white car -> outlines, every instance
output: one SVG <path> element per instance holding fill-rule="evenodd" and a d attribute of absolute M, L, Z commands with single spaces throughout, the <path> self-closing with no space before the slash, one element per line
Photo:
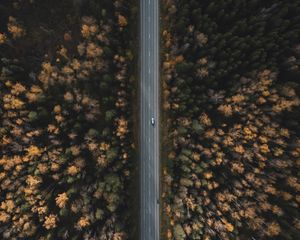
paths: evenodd
<path fill-rule="evenodd" d="M 155 124 L 155 120 L 152 116 L 151 121 L 151 125 L 154 126 Z"/>

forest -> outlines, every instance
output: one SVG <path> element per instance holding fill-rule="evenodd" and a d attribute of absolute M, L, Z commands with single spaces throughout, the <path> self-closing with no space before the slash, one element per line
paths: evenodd
<path fill-rule="evenodd" d="M 133 181 L 135 177 L 136 153 L 136 146 L 134 134 L 133 101 L 135 93 L 135 54 L 132 48 L 135 41 L 136 6 L 129 1 L 117 0 L 112 1 L 104 0 L 95 1 L 71 0 L 62 1 L 56 0 L 5 0 L 0 3 L 0 108 L 1 115 L 0 130 L 0 238 L 9 240 L 26 239 L 46 240 L 50 239 L 91 240 L 118 240 L 133 239 L 136 223 L 132 220 L 135 215 L 131 205 L 134 199 Z"/>
<path fill-rule="evenodd" d="M 220 240 L 231 239 L 260 240 L 264 239 L 281 240 L 294 240 L 300 238 L 300 182 L 299 177 L 300 169 L 300 68 L 300 2 L 296 0 L 237 1 L 229 0 L 210 1 L 206 0 L 164 0 L 162 4 L 161 20 L 162 56 L 162 99 L 163 123 L 167 128 L 163 135 L 162 169 L 163 193 L 162 239 L 189 240 Z"/>
<path fill-rule="evenodd" d="M 161 240 L 300 240 L 300 1 L 295 0 L 164 0 L 160 2 L 161 120 L 154 126 L 161 127 L 161 202 Z M 139 0 L 1 0 L 0 8 L 0 239 L 17 240 L 137 240 L 139 224 L 139 158 L 138 123 L 139 55 Z"/>

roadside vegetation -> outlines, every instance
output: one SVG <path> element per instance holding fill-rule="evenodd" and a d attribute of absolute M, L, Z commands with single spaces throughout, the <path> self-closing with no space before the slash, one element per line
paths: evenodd
<path fill-rule="evenodd" d="M 133 239 L 132 213 L 130 203 L 132 199 L 128 191 L 132 183 L 133 170 L 136 165 L 132 106 L 135 83 L 132 76 L 135 63 L 131 47 L 132 27 L 131 22 L 136 18 L 130 12 L 134 6 L 130 1 L 117 0 L 113 1 L 70 1 L 15 0 L 0 2 L 0 99 L 1 103 L 0 142 L 0 239 L 27 239 L 118 240 Z"/>
<path fill-rule="evenodd" d="M 300 6 L 299 1 L 257 1 L 230 1 L 164 0 L 162 6 L 163 75 L 162 80 L 163 109 L 166 113 L 164 121 L 168 128 L 168 133 L 164 138 L 163 149 L 167 149 L 163 165 L 163 219 L 162 234 L 165 239 L 185 240 L 256 239 L 299 239 L 300 235 L 300 191 L 299 169 L 300 165 L 300 86 L 299 82 L 300 72 L 299 66 L 300 50 Z"/>

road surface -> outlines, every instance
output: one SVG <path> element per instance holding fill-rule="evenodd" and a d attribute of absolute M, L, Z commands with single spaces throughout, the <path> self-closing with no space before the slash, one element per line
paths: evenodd
<path fill-rule="evenodd" d="M 141 69 L 140 76 L 140 140 L 140 200 L 140 240 L 159 240 L 159 228 L 160 224 L 159 209 L 159 185 L 160 181 L 159 148 L 159 108 L 160 104 L 159 91 L 159 0 L 140 0 L 141 11 L 140 22 L 140 58 Z M 151 125 L 151 120 L 152 116 L 155 120 L 155 126 Z"/>

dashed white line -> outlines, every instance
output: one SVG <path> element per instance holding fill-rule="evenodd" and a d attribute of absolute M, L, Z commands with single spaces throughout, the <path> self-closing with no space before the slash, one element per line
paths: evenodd
<path fill-rule="evenodd" d="M 140 155 L 145 157 L 142 159 L 141 184 L 142 187 L 141 192 L 142 193 L 141 200 L 142 205 L 141 214 L 141 239 L 146 240 L 159 240 L 159 204 L 156 203 L 159 198 L 158 184 L 159 180 L 158 171 L 159 167 L 158 146 L 158 133 L 156 129 L 153 129 L 149 120 L 149 115 L 153 114 L 157 120 L 158 116 L 157 112 L 157 93 L 158 75 L 157 71 L 158 67 L 158 20 L 158 0 L 141 0 L 142 8 L 141 18 L 142 24 L 141 28 L 142 36 L 142 63 L 142 86 L 145 86 L 140 93 L 144 96 L 142 104 L 144 106 L 142 110 L 142 119 L 144 127 L 141 132 L 143 137 L 142 142 L 142 147 L 144 146 L 145 150 Z M 152 107 L 154 108 L 154 113 L 150 112 Z M 151 92 L 154 88 L 154 93 Z"/>

